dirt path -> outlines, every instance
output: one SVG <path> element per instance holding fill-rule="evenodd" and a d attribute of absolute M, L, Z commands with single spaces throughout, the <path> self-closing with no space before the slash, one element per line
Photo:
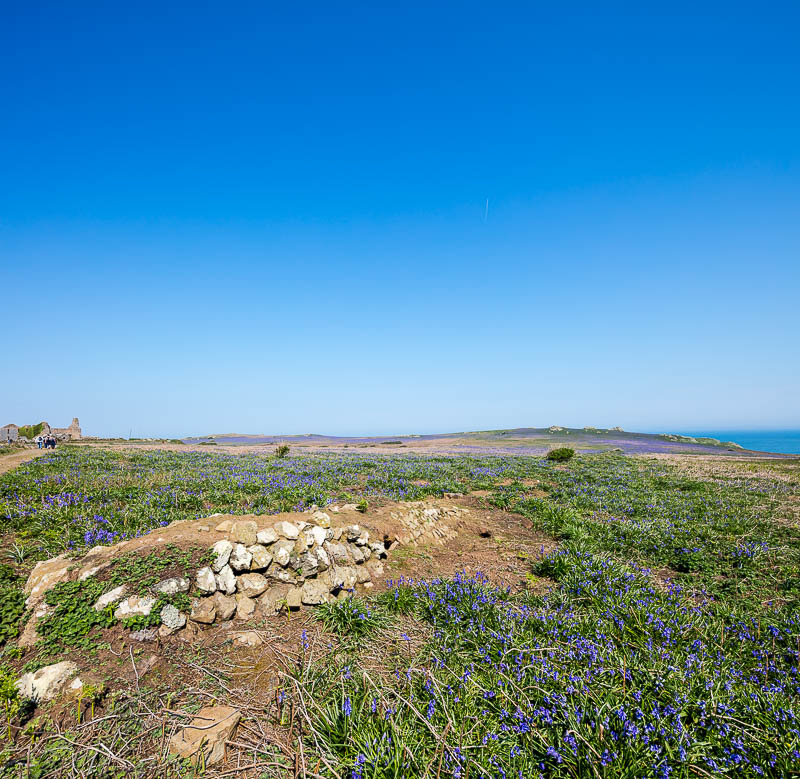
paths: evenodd
<path fill-rule="evenodd" d="M 9 471 L 28 461 L 45 454 L 46 450 L 32 449 L 24 449 L 20 451 L 0 458 L 0 475 Z"/>

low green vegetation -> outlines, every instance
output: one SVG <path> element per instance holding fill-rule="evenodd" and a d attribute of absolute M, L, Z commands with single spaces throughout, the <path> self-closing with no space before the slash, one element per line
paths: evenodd
<path fill-rule="evenodd" d="M 789 461 L 671 464 L 662 460 L 604 454 L 565 458 L 497 456 L 422 457 L 414 456 L 233 457 L 212 453 L 57 451 L 0 478 L 1 529 L 31 551 L 0 570 L 0 586 L 19 592 L 19 572 L 39 556 L 129 537 L 173 521 L 223 511 L 247 513 L 326 505 L 330 500 L 368 503 L 483 490 L 492 509 L 524 517 L 554 550 L 530 558 L 531 591 L 510 591 L 492 582 L 493 570 L 424 581 L 399 580 L 377 596 L 326 603 L 298 631 L 324 628 L 324 640 L 314 644 L 303 634 L 297 664 L 289 663 L 273 709 L 263 705 L 264 728 L 278 728 L 292 754 L 266 758 L 265 777 L 280 776 L 287 759 L 325 779 L 477 779 L 607 779 L 800 776 L 800 530 L 794 510 L 800 496 L 800 466 Z M 98 595 L 123 580 L 145 594 L 157 580 L 199 567 L 201 551 L 164 548 L 154 557 L 124 556 L 98 580 L 56 586 L 47 597 L 53 611 L 40 628 L 43 645 L 53 652 L 92 646 L 111 612 L 89 613 Z M 98 728 L 113 726 L 119 755 L 142 727 L 144 692 L 108 700 Z M 71 760 L 99 776 L 121 768 L 108 757 L 85 749 L 78 758 L 63 741 L 54 740 L 22 758 L 53 772 Z M 13 604 L 0 626 L 12 638 L 23 613 Z M 137 751 L 129 750 L 128 774 L 152 775 Z M 190 769 L 171 762 L 162 775 L 191 776 Z M 230 688 L 235 679 L 216 668 L 209 678 Z M 176 689 L 184 707 L 204 702 Z M 89 697 L 81 703 L 81 722 L 93 714 Z M 19 723 L 9 687 L 11 721 Z M 161 740 L 155 721 L 154 749 Z"/>
<path fill-rule="evenodd" d="M 19 427 L 18 432 L 20 436 L 32 440 L 37 436 L 41 434 L 44 428 L 44 423 L 37 423 L 39 424 Z"/>
<path fill-rule="evenodd" d="M 551 449 L 546 456 L 548 460 L 556 462 L 564 462 L 570 460 L 575 454 L 575 450 L 568 447 L 561 447 L 559 448 Z"/>

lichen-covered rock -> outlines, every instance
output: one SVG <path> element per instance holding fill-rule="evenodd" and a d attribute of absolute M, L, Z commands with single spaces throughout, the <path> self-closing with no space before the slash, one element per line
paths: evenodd
<path fill-rule="evenodd" d="M 329 597 L 329 593 L 328 589 L 323 582 L 315 579 L 310 579 L 304 583 L 301 589 L 301 602 L 308 605 L 316 605 L 321 604 L 327 601 Z"/>
<path fill-rule="evenodd" d="M 236 579 L 232 569 L 228 564 L 215 576 L 216 588 L 227 595 L 232 595 L 236 590 Z"/>
<path fill-rule="evenodd" d="M 264 546 L 268 546 L 274 543 L 278 540 L 278 535 L 274 528 L 268 528 L 257 532 L 257 543 Z"/>
<path fill-rule="evenodd" d="M 236 619 L 241 620 L 246 620 L 251 618 L 255 612 L 256 604 L 255 600 L 254 600 L 243 593 L 237 593 L 236 598 L 237 606 L 236 615 Z"/>
<path fill-rule="evenodd" d="M 99 597 L 94 605 L 94 609 L 99 612 L 106 608 L 106 607 L 117 603 L 125 596 L 127 589 L 126 584 L 122 584 Z"/>
<path fill-rule="evenodd" d="M 246 548 L 252 557 L 250 569 L 255 571 L 267 569 L 272 562 L 273 556 L 264 545 L 256 544 Z"/>
<path fill-rule="evenodd" d="M 228 563 L 233 547 L 232 543 L 227 540 L 220 540 L 213 545 L 212 550 L 214 554 L 214 560 L 211 567 L 216 574 Z"/>
<path fill-rule="evenodd" d="M 237 543 L 234 546 L 229 559 L 229 566 L 235 571 L 239 572 L 249 570 L 252 560 L 252 555 L 242 543 Z"/>
<path fill-rule="evenodd" d="M 318 526 L 324 529 L 330 527 L 331 521 L 330 516 L 326 513 L 322 511 L 317 511 L 312 514 L 312 519 L 316 524 Z"/>
<path fill-rule="evenodd" d="M 361 535 L 361 529 L 359 525 L 352 525 L 344 529 L 344 533 L 346 534 L 346 538 L 348 542 L 353 543 L 359 539 Z"/>
<path fill-rule="evenodd" d="M 316 576 L 319 571 L 319 566 L 317 557 L 313 551 L 307 551 L 300 559 L 301 568 L 300 569 L 302 577 L 311 577 Z"/>
<path fill-rule="evenodd" d="M 281 540 L 276 542 L 271 549 L 274 561 L 280 566 L 285 567 L 288 565 L 294 550 L 294 542 L 289 540 Z"/>
<path fill-rule="evenodd" d="M 369 534 L 367 530 L 363 530 L 355 541 L 358 546 L 367 546 L 369 542 Z"/>
<path fill-rule="evenodd" d="M 191 584 L 188 579 L 181 577 L 173 577 L 157 583 L 154 588 L 158 593 L 166 595 L 172 595 L 189 591 Z"/>
<path fill-rule="evenodd" d="M 37 562 L 30 575 L 24 588 L 27 595 L 26 606 L 30 609 L 50 589 L 56 584 L 67 580 L 69 576 L 69 570 L 73 562 L 64 554 L 48 560 Z"/>
<path fill-rule="evenodd" d="M 267 579 L 262 575 L 258 573 L 249 573 L 238 576 L 237 583 L 237 590 L 250 598 L 255 598 L 263 593 L 267 589 L 268 585 Z"/>
<path fill-rule="evenodd" d="M 385 546 L 383 542 L 374 542 L 369 544 L 369 547 L 373 553 L 377 555 L 382 558 L 386 556 L 386 550 Z"/>
<path fill-rule="evenodd" d="M 235 598 L 224 594 L 220 592 L 216 592 L 213 597 L 216 610 L 216 619 L 219 621 L 226 621 L 232 618 L 236 610 L 237 604 Z"/>
<path fill-rule="evenodd" d="M 320 571 L 324 571 L 328 569 L 331 563 L 329 555 L 323 546 L 319 546 L 313 550 L 318 562 L 318 567 Z"/>
<path fill-rule="evenodd" d="M 287 570 L 271 566 L 266 573 L 266 577 L 271 580 L 281 583 L 293 583 L 295 579 L 294 575 Z"/>
<path fill-rule="evenodd" d="M 365 558 L 364 553 L 361 547 L 353 545 L 350 550 L 352 557 L 354 562 L 358 564 L 365 562 Z"/>
<path fill-rule="evenodd" d="M 276 585 L 271 587 L 260 596 L 258 600 L 258 610 L 265 616 L 271 616 L 278 613 L 285 604 L 286 595 L 289 588 L 284 585 Z"/>
<path fill-rule="evenodd" d="M 49 701 L 56 697 L 66 685 L 69 680 L 78 673 L 78 667 L 73 661 L 64 661 L 41 668 L 37 671 L 24 674 L 15 684 L 22 697 L 40 701 Z"/>
<path fill-rule="evenodd" d="M 334 563 L 338 565 L 346 565 L 350 563 L 351 559 L 348 553 L 347 547 L 345 544 L 336 542 L 327 542 L 325 547 Z"/>
<path fill-rule="evenodd" d="M 287 521 L 278 521 L 273 527 L 276 533 L 285 538 L 291 540 L 297 539 L 299 535 L 299 530 L 297 526 Z"/>
<path fill-rule="evenodd" d="M 114 617 L 119 620 L 137 616 L 148 616 L 156 602 L 154 597 L 142 597 L 133 595 L 120 602 L 114 613 Z"/>
<path fill-rule="evenodd" d="M 302 604 L 301 588 L 297 587 L 294 587 L 289 589 L 286 595 L 286 605 L 288 609 L 293 610 L 299 609 Z"/>
<path fill-rule="evenodd" d="M 201 598 L 192 600 L 192 609 L 190 615 L 190 619 L 198 623 L 205 624 L 209 624 L 213 623 L 216 617 L 216 608 L 214 598 Z"/>
<path fill-rule="evenodd" d="M 205 567 L 197 571 L 195 582 L 197 589 L 206 593 L 212 593 L 216 591 L 217 587 L 216 579 L 213 570 L 209 567 Z"/>
<path fill-rule="evenodd" d="M 186 616 L 180 613 L 174 605 L 170 604 L 167 604 L 162 607 L 160 615 L 162 625 L 173 631 L 184 627 L 186 623 Z"/>
<path fill-rule="evenodd" d="M 227 519 L 216 525 L 215 530 L 218 532 L 229 532 L 233 524 L 233 520 Z"/>
<path fill-rule="evenodd" d="M 321 546 L 327 539 L 328 531 L 322 526 L 313 526 L 306 531 L 313 539 L 313 545 Z"/>
<path fill-rule="evenodd" d="M 362 584 L 370 581 L 370 575 L 369 571 L 366 566 L 361 565 L 356 569 L 356 578 L 358 583 Z"/>
<path fill-rule="evenodd" d="M 233 523 L 230 532 L 231 541 L 247 546 L 254 545 L 257 541 L 257 523 L 251 520 L 240 520 Z"/>

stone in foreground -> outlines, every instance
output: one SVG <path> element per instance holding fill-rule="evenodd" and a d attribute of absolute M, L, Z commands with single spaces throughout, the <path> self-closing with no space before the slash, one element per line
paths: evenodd
<path fill-rule="evenodd" d="M 56 697 L 71 678 L 77 674 L 78 668 L 76 664 L 70 661 L 63 661 L 58 663 L 41 668 L 34 672 L 24 674 L 16 683 L 17 688 L 23 697 L 41 701 L 49 701 Z"/>
<path fill-rule="evenodd" d="M 200 763 L 206 767 L 216 764 L 225 758 L 225 742 L 232 739 L 242 715 L 238 710 L 227 706 L 212 706 L 202 708 L 188 726 L 170 739 L 170 752 L 184 759 L 190 759 L 193 764 Z"/>

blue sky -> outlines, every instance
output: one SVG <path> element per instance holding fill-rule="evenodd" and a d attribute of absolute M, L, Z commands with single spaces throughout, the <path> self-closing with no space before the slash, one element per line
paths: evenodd
<path fill-rule="evenodd" d="M 0 36 L 0 266 L 5 303 L 0 421 L 65 423 L 78 414 L 87 433 L 150 435 L 231 432 L 377 434 L 550 425 L 617 425 L 638 430 L 800 427 L 800 55 L 796 42 L 800 13 L 796 4 L 541 4 L 156 4 L 32 4 L 7 5 Z"/>

